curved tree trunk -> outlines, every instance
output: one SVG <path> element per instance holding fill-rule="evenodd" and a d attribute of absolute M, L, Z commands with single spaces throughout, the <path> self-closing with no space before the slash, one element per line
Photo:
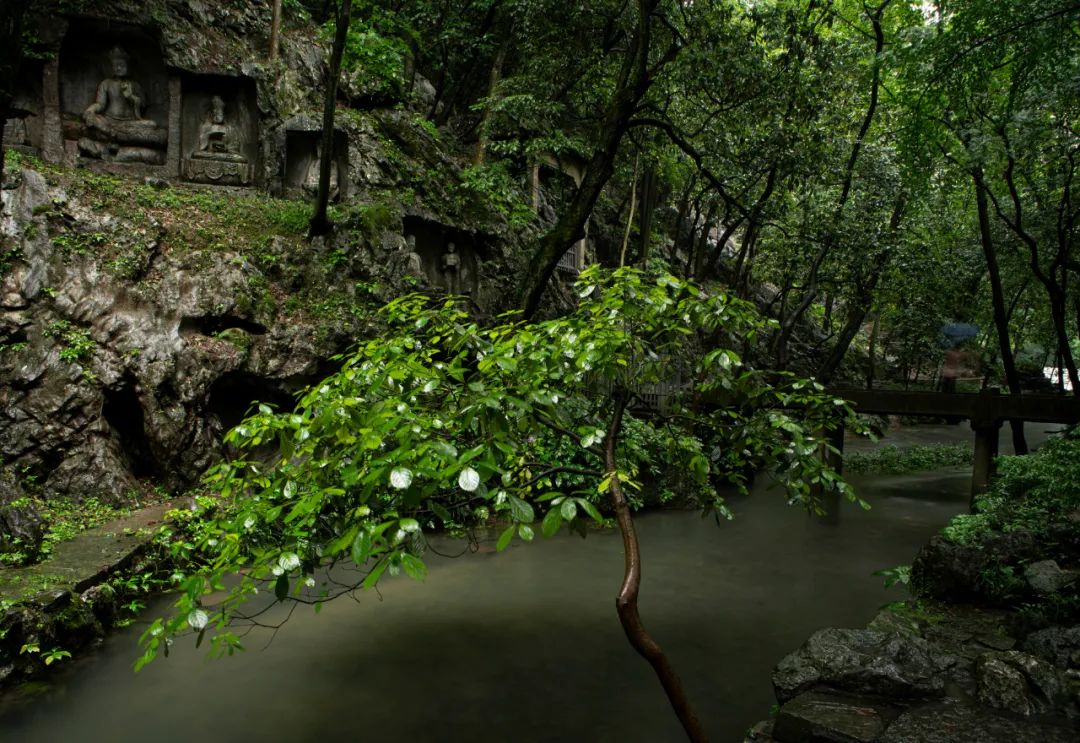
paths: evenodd
<path fill-rule="evenodd" d="M 617 473 L 615 452 L 626 402 L 625 394 L 617 393 L 615 409 L 606 439 L 605 454 L 605 466 L 610 482 L 609 488 L 616 511 L 616 517 L 623 537 L 625 564 L 623 581 L 616 599 L 617 612 L 624 631 L 632 647 L 650 663 L 666 693 L 672 707 L 684 728 L 689 740 L 695 743 L 707 741 L 704 730 L 691 705 L 679 678 L 664 652 L 646 630 L 638 611 L 638 600 L 641 578 L 641 555 L 632 516 Z"/>

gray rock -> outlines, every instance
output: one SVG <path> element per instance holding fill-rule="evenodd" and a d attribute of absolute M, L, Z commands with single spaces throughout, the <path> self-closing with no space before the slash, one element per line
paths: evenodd
<path fill-rule="evenodd" d="M 782 743 L 870 743 L 877 740 L 884 732 L 888 724 L 899 715 L 901 710 L 890 705 L 869 701 L 863 698 L 813 692 L 808 692 L 800 695 L 782 706 L 776 721 L 772 737 Z"/>
<path fill-rule="evenodd" d="M 977 545 L 958 545 L 940 536 L 933 537 L 920 551 L 912 565 L 911 584 L 915 595 L 951 601 L 971 600 L 991 603 L 1001 598 L 987 592 L 982 573 L 989 565 L 1012 566 L 1017 567 L 1039 556 L 1042 547 L 1030 531 L 1019 529 L 992 536 Z"/>
<path fill-rule="evenodd" d="M 944 678 L 941 671 L 951 659 L 938 658 L 930 645 L 920 638 L 873 631 L 829 628 L 815 633 L 800 649 L 784 658 L 772 673 L 774 687 L 778 701 L 785 702 L 814 687 L 823 686 L 854 693 L 864 693 L 903 698 L 940 697 L 944 691 Z"/>
<path fill-rule="evenodd" d="M 1024 578 L 1035 593 L 1041 596 L 1050 596 L 1057 593 L 1062 589 L 1074 582 L 1077 578 L 1076 574 L 1070 571 L 1063 571 L 1055 560 L 1043 560 L 1027 565 L 1024 570 Z"/>
<path fill-rule="evenodd" d="M 940 536 L 934 536 L 920 551 L 912 564 L 911 583 L 914 593 L 922 597 L 961 600 L 979 597 L 978 585 L 980 573 L 987 563 L 987 557 L 982 550 L 972 547 L 956 544 Z"/>
<path fill-rule="evenodd" d="M 889 726 L 879 743 L 1076 743 L 1080 731 L 1076 727 L 1060 726 L 1029 720 L 1017 720 L 983 707 L 974 707 L 948 702 L 940 702 L 920 706 L 905 713 Z"/>
<path fill-rule="evenodd" d="M 976 674 L 979 701 L 990 706 L 1026 716 L 1052 711 L 1060 711 L 1067 702 L 1067 683 L 1061 673 L 1051 665 L 1033 656 L 1017 651 L 985 653 L 976 663 Z"/>
<path fill-rule="evenodd" d="M 26 495 L 15 474 L 7 468 L 0 468 L 0 551 L 22 551 L 28 554 L 36 552 L 43 538 L 41 518 Z"/>
<path fill-rule="evenodd" d="M 1045 660 L 1060 668 L 1071 669 L 1080 669 L 1080 625 L 1069 628 L 1061 627 L 1052 627 L 1032 633 L 1025 640 L 1023 644 L 1024 650 Z"/>

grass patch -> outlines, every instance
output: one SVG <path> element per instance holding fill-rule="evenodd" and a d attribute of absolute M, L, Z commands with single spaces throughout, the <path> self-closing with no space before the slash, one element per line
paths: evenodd
<path fill-rule="evenodd" d="M 945 467 L 968 465 L 972 462 L 973 452 L 972 448 L 964 445 L 915 445 L 903 448 L 892 445 L 888 445 L 867 453 L 857 453 L 844 457 L 844 471 L 850 473 L 898 474 L 937 469 Z"/>

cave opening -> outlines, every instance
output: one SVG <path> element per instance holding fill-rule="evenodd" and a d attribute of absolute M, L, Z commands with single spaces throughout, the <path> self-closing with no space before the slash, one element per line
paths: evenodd
<path fill-rule="evenodd" d="M 133 381 L 125 379 L 118 387 L 105 390 L 102 416 L 115 435 L 133 476 L 140 479 L 147 478 L 156 479 L 160 474 L 160 464 L 154 454 L 152 446 L 146 432 L 145 416 Z"/>
<path fill-rule="evenodd" d="M 259 403 L 269 404 L 279 412 L 286 412 L 294 410 L 296 406 L 296 398 L 294 394 L 303 385 L 289 385 L 281 381 L 268 379 L 244 372 L 232 372 L 224 375 L 212 384 L 208 397 L 208 413 L 220 421 L 223 430 L 228 430 L 236 426 L 249 414 L 254 411 L 254 407 Z"/>

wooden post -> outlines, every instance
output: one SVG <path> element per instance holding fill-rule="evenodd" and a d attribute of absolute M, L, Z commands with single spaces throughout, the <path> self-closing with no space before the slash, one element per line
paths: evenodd
<path fill-rule="evenodd" d="M 828 431 L 819 431 L 818 434 L 825 437 L 827 444 L 820 446 L 818 455 L 824 463 L 839 473 L 842 472 L 842 458 L 844 435 L 844 428 L 841 424 L 835 429 Z M 812 495 L 820 501 L 823 512 L 819 517 L 819 521 L 830 524 L 838 523 L 840 500 L 839 494 L 835 491 L 825 492 L 821 484 L 812 486 Z M 836 448 L 835 452 L 829 448 Z"/>
<path fill-rule="evenodd" d="M 973 507 L 975 498 L 987 490 L 993 471 L 993 460 L 998 452 L 998 433 L 1002 421 L 972 420 L 971 426 L 975 433 L 975 443 L 973 467 L 971 486 L 971 502 Z"/>
<path fill-rule="evenodd" d="M 838 474 L 842 474 L 843 470 L 843 462 L 844 440 L 845 430 L 843 425 L 837 426 L 837 428 L 830 432 L 828 437 L 830 445 L 835 448 L 835 452 L 827 451 L 827 461 L 830 465 Z"/>

